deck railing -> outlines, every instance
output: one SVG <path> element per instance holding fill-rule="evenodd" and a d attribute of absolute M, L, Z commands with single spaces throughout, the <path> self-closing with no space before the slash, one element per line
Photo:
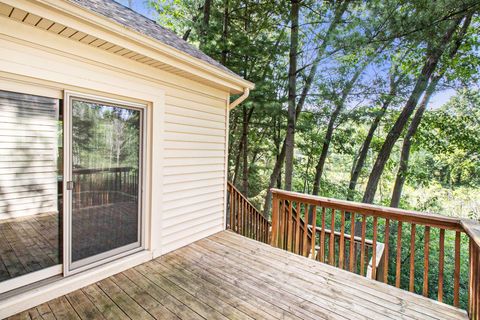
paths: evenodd
<path fill-rule="evenodd" d="M 73 168 L 74 180 L 74 196 L 73 200 L 75 208 L 81 208 L 87 206 L 92 206 L 107 205 L 115 202 L 124 201 L 129 201 L 134 197 L 138 196 L 139 177 L 137 168 L 129 167 L 116 167 L 112 168 L 105 168 L 93 169 Z"/>
<path fill-rule="evenodd" d="M 272 223 L 270 243 L 274 246 L 298 253 L 371 278 L 444 302 L 460 307 L 460 288 L 468 294 L 468 305 L 465 306 L 471 319 L 480 320 L 480 281 L 479 272 L 480 230 L 475 222 L 466 223 L 460 219 L 450 217 L 326 198 L 273 189 Z M 468 268 L 467 261 L 460 260 L 462 248 L 465 244 L 469 237 L 470 259 L 469 272 L 460 277 L 462 267 Z M 293 222 L 303 216 L 303 228 L 316 230 L 310 239 L 306 238 L 300 241 L 299 223 Z M 454 244 L 452 250 L 445 247 L 446 237 L 451 238 Z M 447 287 L 445 277 L 453 277 L 453 283 Z M 444 298 L 448 292 L 449 302 Z M 438 243 L 433 243 L 433 238 L 438 239 Z M 435 266 L 431 265 L 431 260 L 435 262 Z M 367 270 L 370 263 L 372 270 Z M 294 211 L 298 213 L 294 219 Z M 383 243 L 383 248 L 377 245 Z M 434 258 L 433 253 L 439 254 Z"/>
<path fill-rule="evenodd" d="M 228 194 L 227 223 L 227 229 L 230 229 L 235 232 L 242 235 L 265 243 L 269 243 L 269 232 L 271 225 L 269 221 L 264 217 L 232 183 L 228 182 L 227 187 Z"/>

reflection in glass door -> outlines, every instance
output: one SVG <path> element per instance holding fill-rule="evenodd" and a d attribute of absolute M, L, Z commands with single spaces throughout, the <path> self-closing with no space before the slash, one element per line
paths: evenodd
<path fill-rule="evenodd" d="M 79 96 L 68 96 L 69 139 L 68 176 L 66 186 L 68 197 L 68 211 L 66 224 L 68 267 L 66 273 L 84 269 L 98 264 L 141 247 L 141 206 L 143 123 L 143 109 L 109 100 L 96 100 Z"/>

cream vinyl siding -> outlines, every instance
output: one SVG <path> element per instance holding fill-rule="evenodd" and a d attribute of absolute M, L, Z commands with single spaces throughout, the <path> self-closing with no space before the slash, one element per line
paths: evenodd
<path fill-rule="evenodd" d="M 22 216 L 53 212 L 57 212 L 57 135 L 58 99 L 41 97 L 4 91 L 0 90 L 0 220 Z"/>
<path fill-rule="evenodd" d="M 163 251 L 167 252 L 222 229 L 223 225 L 226 137 L 226 101 L 200 94 L 183 97 L 167 93 L 165 99 L 165 110 L 164 117 L 165 121 L 164 144 L 165 159 L 164 176 L 164 193 L 163 204 L 164 212 L 163 231 Z"/>
<path fill-rule="evenodd" d="M 0 17 L 0 22 L 4 28 L 0 30 L 0 90 L 7 86 L 10 92 L 15 83 L 8 79 L 29 84 L 36 81 L 52 90 L 71 90 L 148 104 L 147 123 L 149 135 L 147 139 L 146 198 L 146 246 L 157 256 L 222 230 L 224 226 L 227 115 L 228 92 L 200 83 L 189 78 L 169 73 L 85 44 L 77 42 Z"/>

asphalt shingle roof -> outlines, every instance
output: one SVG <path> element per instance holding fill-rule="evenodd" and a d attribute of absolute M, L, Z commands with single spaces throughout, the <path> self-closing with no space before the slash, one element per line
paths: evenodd
<path fill-rule="evenodd" d="M 152 38 L 206 62 L 227 72 L 235 76 L 236 74 L 221 64 L 187 42 L 170 30 L 163 27 L 154 21 L 149 19 L 138 13 L 112 0 L 68 0 L 89 10 L 106 17 L 111 20 L 122 25 L 127 28 L 135 31 Z"/>

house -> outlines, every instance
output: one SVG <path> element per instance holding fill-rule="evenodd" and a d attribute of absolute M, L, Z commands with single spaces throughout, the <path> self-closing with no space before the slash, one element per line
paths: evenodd
<path fill-rule="evenodd" d="M 244 99 L 253 85 L 154 22 L 111 0 L 39 1 L 0 1 L 0 158 L 0 293 L 5 297 L 0 303 L 0 316 L 18 311 L 161 255 L 224 229 L 226 189 L 228 110 Z M 33 284 L 38 287 L 25 293 L 19 288 Z M 240 94 L 240 98 L 230 104 L 230 96 Z"/>
<path fill-rule="evenodd" d="M 338 200 L 273 189 L 272 219 L 264 217 L 227 179 L 228 111 L 247 98 L 252 85 L 162 27 L 111 0 L 0 0 L 0 318 L 25 319 L 280 319 L 480 319 L 480 227 L 475 221 Z M 445 238 L 454 239 L 454 248 L 445 248 Z M 439 235 L 439 243 L 432 244 L 433 235 Z"/>

